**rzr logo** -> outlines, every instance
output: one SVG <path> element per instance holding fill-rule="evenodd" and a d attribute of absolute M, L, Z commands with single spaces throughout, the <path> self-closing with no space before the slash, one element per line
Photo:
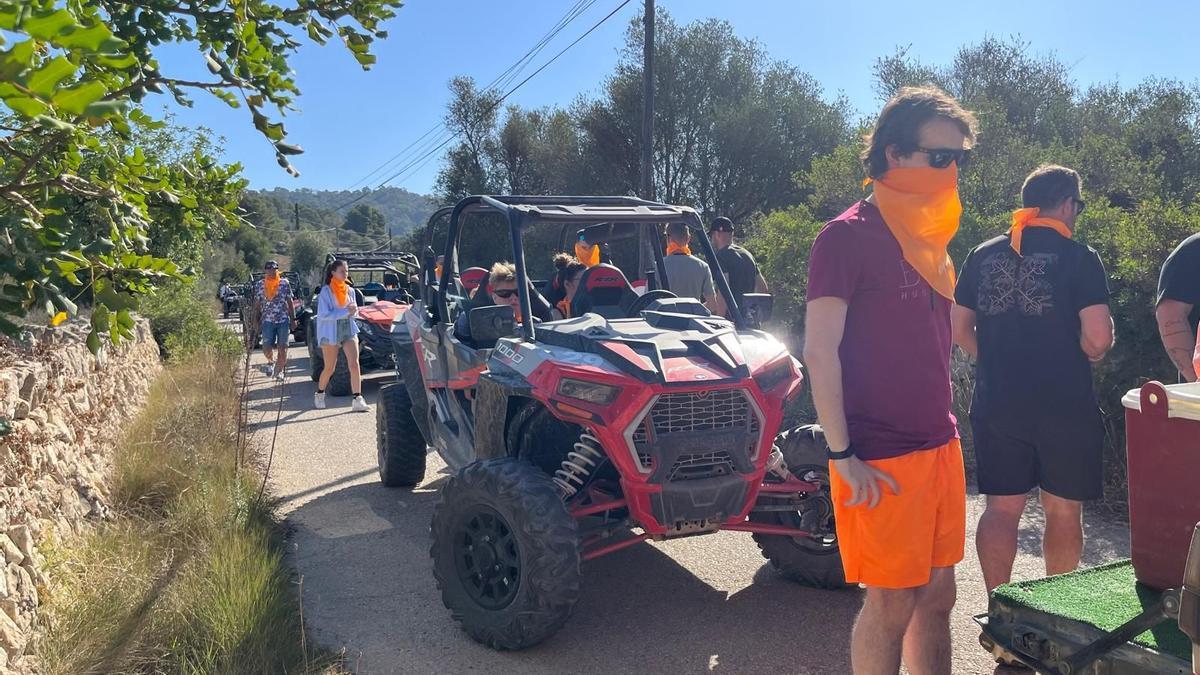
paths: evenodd
<path fill-rule="evenodd" d="M 514 365 L 522 362 L 524 358 L 523 356 L 519 354 L 508 345 L 504 343 L 498 343 L 495 350 L 499 355 L 511 361 Z"/>
<path fill-rule="evenodd" d="M 593 285 L 608 284 L 614 284 L 619 282 L 619 278 L 615 276 L 597 276 L 592 279 Z"/>

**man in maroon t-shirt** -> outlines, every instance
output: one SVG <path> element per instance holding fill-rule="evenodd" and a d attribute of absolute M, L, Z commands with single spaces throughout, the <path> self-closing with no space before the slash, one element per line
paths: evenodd
<path fill-rule="evenodd" d="M 962 559 L 965 536 L 965 482 L 955 420 L 951 412 L 949 362 L 952 345 L 950 314 L 954 267 L 945 252 L 961 212 L 956 189 L 957 172 L 974 140 L 975 118 L 944 92 L 932 87 L 903 89 L 883 108 L 863 154 L 864 167 L 875 184 L 874 193 L 825 225 L 811 250 L 804 357 L 809 370 L 813 396 L 828 446 L 838 540 L 847 582 L 864 584 L 868 590 L 850 642 L 854 673 L 898 673 L 902 658 L 911 672 L 950 674 L 949 615 L 955 601 L 954 565 Z"/>

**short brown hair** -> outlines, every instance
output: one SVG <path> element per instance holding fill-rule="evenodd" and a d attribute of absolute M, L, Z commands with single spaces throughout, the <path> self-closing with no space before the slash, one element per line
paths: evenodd
<path fill-rule="evenodd" d="M 502 262 L 496 262 L 491 269 L 489 280 L 491 284 L 499 283 L 516 282 L 516 271 L 514 263 Z"/>
<path fill-rule="evenodd" d="M 682 222 L 673 222 L 668 224 L 666 232 L 668 237 L 674 240 L 679 241 L 685 240 L 690 238 L 690 229 L 686 223 Z"/>
<path fill-rule="evenodd" d="M 905 87 L 889 100 L 880 113 L 873 130 L 865 137 L 865 147 L 860 156 L 867 174 L 870 178 L 879 178 L 888 170 L 886 147 L 896 145 L 902 154 L 910 154 L 918 148 L 920 127 L 934 118 L 940 117 L 956 123 L 967 138 L 969 147 L 973 144 L 977 136 L 978 123 L 974 115 L 965 109 L 951 96 L 936 86 L 927 85 L 918 87 Z"/>
<path fill-rule="evenodd" d="M 1034 207 L 1046 209 L 1055 208 L 1067 199 L 1077 199 L 1081 197 L 1082 180 L 1079 173 L 1072 169 L 1063 166 L 1046 164 L 1039 167 L 1027 176 L 1022 186 L 1021 195 L 1022 205 L 1027 208 Z"/>

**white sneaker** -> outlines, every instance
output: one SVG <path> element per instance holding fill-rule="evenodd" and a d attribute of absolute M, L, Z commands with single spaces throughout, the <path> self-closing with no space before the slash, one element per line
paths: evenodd
<path fill-rule="evenodd" d="M 314 393 L 314 407 L 317 409 L 326 409 L 325 397 L 325 393 Z"/>
<path fill-rule="evenodd" d="M 263 374 L 269 377 L 273 375 L 274 369 L 273 365 L 269 363 L 260 366 L 259 369 Z"/>
<path fill-rule="evenodd" d="M 280 382 L 284 382 L 286 379 L 285 373 L 281 370 L 274 373 L 273 377 L 276 381 Z"/>
<path fill-rule="evenodd" d="M 351 408 L 353 412 L 369 412 L 370 408 L 361 395 L 359 395 L 354 397 Z"/>

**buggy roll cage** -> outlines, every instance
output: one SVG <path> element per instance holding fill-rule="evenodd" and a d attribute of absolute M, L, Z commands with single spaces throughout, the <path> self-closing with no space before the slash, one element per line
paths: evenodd
<path fill-rule="evenodd" d="M 522 239 L 524 228 L 529 225 L 548 224 L 584 227 L 609 223 L 629 223 L 643 227 L 655 226 L 653 248 L 656 274 L 664 289 L 669 290 L 660 240 L 662 227 L 673 222 L 684 222 L 691 230 L 693 239 L 699 241 L 706 260 L 712 272 L 714 282 L 729 308 L 733 308 L 733 322 L 738 329 L 746 328 L 744 318 L 717 260 L 716 255 L 698 213 L 690 207 L 669 205 L 630 197 L 608 196 L 499 196 L 477 195 L 464 198 L 452 207 L 442 207 L 431 216 L 426 241 L 431 244 L 432 224 L 449 213 L 449 224 L 441 279 L 433 279 L 433 264 L 427 264 L 426 281 L 437 283 L 436 304 L 438 316 L 448 318 L 447 285 L 443 280 L 458 278 L 457 242 L 465 216 L 489 213 L 501 215 L 507 220 L 513 249 L 513 261 L 516 268 L 518 292 L 522 316 L 533 317 Z M 532 320 L 522 323 L 523 340 L 533 341 L 535 332 Z"/>
<path fill-rule="evenodd" d="M 381 251 L 336 251 L 326 254 L 325 264 L 328 265 L 336 260 L 345 261 L 348 265 L 362 269 L 377 269 L 385 271 L 394 271 L 407 277 L 407 273 L 416 272 L 421 267 L 417 258 L 413 253 Z M 406 268 L 406 274 L 395 268 L 397 263 Z"/>

